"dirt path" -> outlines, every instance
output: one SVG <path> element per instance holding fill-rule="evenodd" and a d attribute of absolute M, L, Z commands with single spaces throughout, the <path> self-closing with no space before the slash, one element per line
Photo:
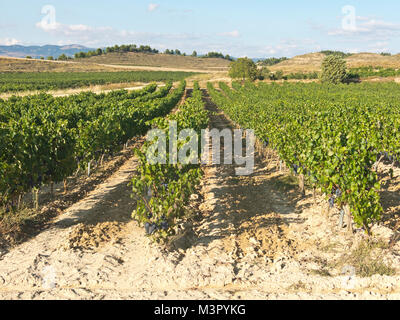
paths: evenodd
<path fill-rule="evenodd" d="M 267 163 L 256 157 L 255 173 L 246 177 L 236 177 L 233 165 L 206 166 L 204 179 L 199 194 L 193 196 L 192 208 L 196 208 L 198 215 L 186 228 L 184 233 L 174 239 L 168 251 L 151 244 L 142 230 L 129 217 L 135 205 L 129 195 L 128 181 L 135 172 L 137 163 L 134 158 L 129 159 L 118 171 L 84 199 L 72 206 L 44 232 L 0 257 L 0 299 L 309 299 L 400 298 L 400 278 L 396 276 L 376 276 L 368 278 L 361 278 L 333 274 L 328 276 L 321 271 L 325 260 L 333 259 L 335 254 L 324 248 L 337 240 L 338 246 L 347 243 L 341 233 L 332 231 L 337 220 L 335 211 L 326 217 L 321 212 L 323 198 L 317 198 L 315 204 L 310 193 L 302 199 L 287 174 L 276 171 L 277 158 L 272 155 Z M 220 129 L 232 126 L 229 120 L 208 101 L 208 110 L 215 112 L 211 116 L 211 127 Z M 398 256 L 395 262 L 400 265 Z"/>

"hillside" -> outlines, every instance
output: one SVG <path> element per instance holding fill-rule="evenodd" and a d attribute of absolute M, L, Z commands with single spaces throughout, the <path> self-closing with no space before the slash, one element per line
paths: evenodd
<path fill-rule="evenodd" d="M 286 73 L 307 72 L 311 72 L 320 71 L 321 64 L 326 55 L 319 53 L 309 53 L 311 54 L 300 55 L 285 61 L 279 63 L 275 65 L 268 68 L 272 71 L 276 71 L 280 70 Z"/>
<path fill-rule="evenodd" d="M 101 64 L 128 66 L 144 66 L 181 69 L 190 69 L 208 71 L 227 71 L 230 63 L 228 60 L 217 58 L 202 58 L 187 56 L 183 56 L 160 54 L 134 53 L 128 52 L 130 53 L 109 53 L 104 55 L 81 59 L 77 59 L 78 62 L 87 62 Z"/>
<path fill-rule="evenodd" d="M 396 69 L 400 68 L 400 56 L 399 54 L 391 56 L 384 56 L 379 54 L 371 53 L 362 53 L 356 54 L 351 56 L 346 59 L 348 67 L 353 68 L 365 66 L 392 68 Z"/>
<path fill-rule="evenodd" d="M 81 63 L 58 61 L 52 61 L 33 59 L 18 58 L 4 57 L 0 57 L 0 72 L 88 72 L 111 71 L 119 71 L 124 70 L 124 68 L 120 68 L 105 66 L 98 65 L 89 63 Z"/>
<path fill-rule="evenodd" d="M 322 62 L 325 57 L 325 55 L 321 53 L 309 53 L 311 54 L 300 55 L 270 67 L 268 68 L 272 71 L 276 71 L 280 70 L 286 73 L 292 73 L 301 72 L 305 73 L 310 72 L 320 71 Z M 379 54 L 371 53 L 358 53 L 360 54 L 355 54 L 345 59 L 347 63 L 347 68 L 353 68 L 367 66 L 390 68 L 394 68 L 396 69 L 400 68 L 400 55 L 387 56 L 383 56 Z"/>

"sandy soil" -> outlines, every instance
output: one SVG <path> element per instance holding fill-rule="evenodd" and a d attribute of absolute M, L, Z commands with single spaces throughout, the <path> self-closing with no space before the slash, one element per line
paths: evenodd
<path fill-rule="evenodd" d="M 221 73 L 221 70 L 205 70 L 203 69 L 185 68 L 161 67 L 147 66 L 122 65 L 102 64 L 97 64 L 100 66 L 104 67 L 121 69 L 134 70 L 155 71 L 161 71 L 180 72 L 178 71 L 185 72 L 190 72 L 209 73 Z"/>
<path fill-rule="evenodd" d="M 131 198 L 128 183 L 137 165 L 135 158 L 128 159 L 120 170 L 100 185 L 85 198 L 70 207 L 47 229 L 34 238 L 0 256 L 0 299 L 355 299 L 400 299 L 400 276 L 375 276 L 362 278 L 351 273 L 351 266 L 334 267 L 332 263 L 363 241 L 364 235 L 358 231 L 349 238 L 345 230 L 338 227 L 338 210 L 326 210 L 326 201 L 320 194 L 314 199 L 311 191 L 303 198 L 288 172 L 276 170 L 278 160 L 273 152 L 259 149 L 254 173 L 246 177 L 235 176 L 233 165 L 204 166 L 205 176 L 198 193 L 192 196 L 191 207 L 197 214 L 185 224 L 182 232 L 165 248 L 151 243 L 143 231 L 130 217 L 135 205 Z M 209 102 L 208 109 L 214 112 L 211 116 L 211 127 L 226 128 L 233 124 Z M 384 249 L 384 259 L 396 266 L 400 266 L 399 244 L 394 243 L 391 249 Z M 392 197 L 387 209 L 398 213 L 397 187 L 389 186 L 384 190 Z M 393 239 L 395 231 L 382 225 L 375 229 L 386 243 Z M 396 169 L 394 183 L 400 184 L 400 171 Z"/>
<path fill-rule="evenodd" d="M 78 94 L 82 92 L 92 92 L 97 94 L 102 93 L 108 93 L 115 90 L 139 90 L 144 88 L 149 83 L 121 83 L 119 84 L 97 85 L 88 87 L 68 89 L 58 90 L 51 90 L 45 93 L 52 95 L 56 97 L 69 96 L 69 95 Z M 4 93 L 0 94 L 0 99 L 7 99 L 13 96 L 26 96 L 31 95 L 40 94 L 40 91 L 24 91 L 22 92 L 8 93 Z M 157 82 L 159 87 L 166 85 L 161 82 Z"/>

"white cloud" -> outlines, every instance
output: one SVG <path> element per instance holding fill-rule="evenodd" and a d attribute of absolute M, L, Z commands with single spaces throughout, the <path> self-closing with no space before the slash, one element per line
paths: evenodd
<path fill-rule="evenodd" d="M 0 38 L 0 45 L 10 46 L 11 45 L 16 45 L 20 43 L 21 42 L 16 39 L 12 38 Z"/>
<path fill-rule="evenodd" d="M 237 57 L 243 56 L 254 57 L 279 56 L 288 56 L 288 57 L 313 51 L 320 51 L 320 46 L 312 39 L 291 40 L 281 41 L 275 44 L 269 44 L 257 43 L 253 44 L 238 40 L 243 38 L 238 30 L 217 34 L 170 33 L 141 32 L 129 30 L 118 30 L 107 26 L 97 27 L 82 24 L 66 25 L 68 24 L 57 23 L 50 25 L 46 23 L 40 22 L 35 26 L 54 37 L 54 42 L 61 44 L 79 44 L 94 48 L 114 45 L 131 43 L 147 45 L 160 50 L 179 48 L 183 52 L 190 53 L 194 50 L 201 54 L 213 51 L 221 52 L 227 54 Z"/>
<path fill-rule="evenodd" d="M 158 9 L 160 5 L 159 4 L 155 4 L 151 3 L 150 5 L 149 3 L 148 10 L 150 12 L 152 12 Z"/>
<path fill-rule="evenodd" d="M 400 35 L 400 23 L 396 23 L 388 22 L 380 20 L 373 18 L 362 17 L 358 16 L 356 19 L 356 23 L 353 29 L 345 29 L 341 28 L 333 30 L 328 31 L 328 35 L 333 36 L 339 36 L 351 38 L 358 37 L 363 37 L 363 40 L 370 39 L 370 40 L 375 39 L 387 40 L 391 38 L 396 37 Z"/>
<path fill-rule="evenodd" d="M 240 37 L 240 34 L 238 30 L 233 30 L 235 31 L 221 33 L 219 34 L 220 36 L 229 37 L 236 38 Z"/>

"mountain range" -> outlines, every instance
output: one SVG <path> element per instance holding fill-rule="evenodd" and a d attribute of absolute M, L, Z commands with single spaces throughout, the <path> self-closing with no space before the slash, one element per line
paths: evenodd
<path fill-rule="evenodd" d="M 13 57 L 24 58 L 28 56 L 34 58 L 38 58 L 42 57 L 46 58 L 50 56 L 56 58 L 63 54 L 69 56 L 73 56 L 75 53 L 85 51 L 83 52 L 87 52 L 95 49 L 90 48 L 80 45 L 67 45 L 61 46 L 55 45 L 33 46 L 12 45 L 10 46 L 0 46 L 0 56 Z"/>

